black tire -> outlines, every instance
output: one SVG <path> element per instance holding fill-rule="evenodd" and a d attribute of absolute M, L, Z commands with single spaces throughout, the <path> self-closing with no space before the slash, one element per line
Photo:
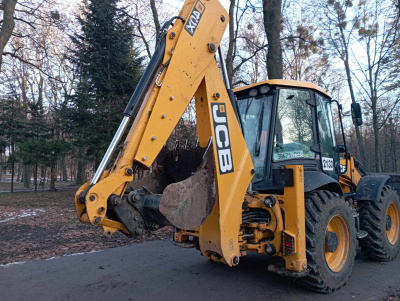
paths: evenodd
<path fill-rule="evenodd" d="M 330 293 L 344 285 L 351 275 L 352 270 L 356 253 L 356 242 L 357 244 L 355 224 L 352 212 L 350 208 L 338 194 L 327 191 L 316 191 L 307 195 L 305 199 L 306 229 L 306 252 L 308 268 L 311 273 L 298 281 L 303 285 L 315 291 L 326 293 Z M 346 233 L 347 243 L 343 245 L 347 252 L 342 257 L 341 263 L 337 271 L 333 271 L 328 265 L 325 255 L 325 236 L 328 223 L 335 218 L 340 219 L 345 228 L 347 225 L 348 232 Z M 339 250 L 339 246 L 332 254 Z M 342 238 L 340 238 L 338 243 L 342 242 Z"/>
<path fill-rule="evenodd" d="M 368 236 L 361 240 L 360 241 L 361 251 L 367 256 L 372 259 L 380 261 L 392 261 L 399 252 L 400 248 L 399 230 L 400 224 L 398 223 L 399 219 L 398 213 L 400 210 L 400 204 L 399 197 L 396 192 L 389 186 L 384 186 L 379 201 L 370 201 L 362 202 L 359 209 L 360 219 L 360 228 L 368 233 Z M 391 203 L 395 205 L 397 209 L 397 228 L 396 243 L 390 244 L 386 229 L 386 217 L 388 208 Z M 395 226 L 392 220 L 392 227 Z"/>

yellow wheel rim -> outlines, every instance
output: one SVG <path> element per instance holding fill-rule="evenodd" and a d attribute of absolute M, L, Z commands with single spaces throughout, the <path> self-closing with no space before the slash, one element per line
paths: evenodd
<path fill-rule="evenodd" d="M 391 245 L 395 245 L 397 243 L 399 236 L 400 229 L 399 212 L 397 207 L 394 203 L 390 203 L 387 209 L 386 216 L 386 235 L 388 240 Z"/>
<path fill-rule="evenodd" d="M 349 254 L 350 242 L 350 235 L 348 227 L 346 222 L 344 218 L 340 215 L 335 215 L 330 219 L 325 232 L 327 235 L 328 231 L 336 233 L 337 238 L 337 247 L 332 253 L 329 249 L 325 241 L 324 251 L 325 253 L 325 259 L 328 266 L 333 272 L 340 272 L 343 268 L 347 260 Z"/>

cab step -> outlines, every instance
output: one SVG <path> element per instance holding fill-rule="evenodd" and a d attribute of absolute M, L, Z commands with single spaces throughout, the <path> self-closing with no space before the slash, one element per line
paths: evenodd
<path fill-rule="evenodd" d="M 273 264 L 268 266 L 268 271 L 276 273 L 282 276 L 286 276 L 294 278 L 301 278 L 308 275 L 309 274 L 309 270 L 308 269 L 304 271 L 300 272 L 298 272 L 286 269 L 286 268 L 281 265 L 275 265 Z"/>
<path fill-rule="evenodd" d="M 362 239 L 366 237 L 367 235 L 368 237 L 368 233 L 367 232 L 363 230 L 359 230 L 357 233 L 356 237 L 358 238 L 356 239 Z"/>
<path fill-rule="evenodd" d="M 360 229 L 360 222 L 359 213 L 357 211 L 353 211 L 353 217 L 355 220 L 356 228 L 357 232 L 356 236 L 358 240 L 365 238 L 369 234 L 365 231 Z"/>

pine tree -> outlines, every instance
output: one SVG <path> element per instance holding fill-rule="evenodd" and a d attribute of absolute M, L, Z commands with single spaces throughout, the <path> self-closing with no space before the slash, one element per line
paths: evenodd
<path fill-rule="evenodd" d="M 141 63 L 142 59 L 138 57 L 133 45 L 133 27 L 130 21 L 123 12 L 123 8 L 118 8 L 118 0 L 92 0 L 94 1 L 84 1 L 83 13 L 77 18 L 82 29 L 80 33 L 76 33 L 71 38 L 75 45 L 73 61 L 80 79 L 75 89 L 76 93 L 71 99 L 69 108 L 70 114 L 70 128 L 75 143 L 79 148 L 80 163 L 77 182 L 83 182 L 82 172 L 84 172 L 85 158 L 93 160 L 96 168 L 99 163 L 121 120 L 121 114 L 125 107 L 139 80 L 141 72 Z"/>

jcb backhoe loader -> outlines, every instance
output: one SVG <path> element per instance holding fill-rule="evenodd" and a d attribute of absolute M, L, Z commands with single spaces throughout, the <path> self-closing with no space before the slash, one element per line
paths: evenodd
<path fill-rule="evenodd" d="M 184 247 L 197 247 L 205 258 L 232 266 L 238 265 L 241 258 L 251 251 L 284 258 L 285 266 L 270 266 L 268 270 L 296 278 L 307 287 L 322 292 L 331 292 L 345 284 L 351 274 L 358 242 L 365 254 L 375 260 L 391 261 L 399 253 L 400 239 L 399 197 L 396 192 L 397 178 L 389 175 L 370 175 L 358 161 L 348 153 L 346 145 L 336 143 L 334 122 L 330 105 L 339 105 L 326 91 L 310 83 L 280 80 L 270 80 L 233 90 L 229 86 L 220 48 L 220 43 L 228 22 L 228 14 L 217 0 L 187 0 L 178 16 L 167 22 L 157 40 L 157 47 L 125 111 L 122 122 L 93 179 L 80 188 L 75 199 L 77 214 L 82 222 L 102 227 L 107 237 L 117 230 L 132 236 L 141 236 L 166 225 L 175 226 L 174 243 Z M 199 161 L 198 167 L 184 175 L 177 181 L 168 176 L 166 167 L 181 162 L 177 158 L 163 154 L 163 147 L 194 95 L 195 99 L 198 139 L 201 147 L 189 162 Z M 106 169 L 130 121 L 131 127 L 114 163 Z M 137 182 L 131 182 L 138 171 L 151 169 L 155 160 L 158 167 L 146 178 Z M 352 104 L 353 123 L 362 124 L 360 106 Z M 222 77 L 216 59 L 216 51 L 221 59 Z M 340 126 L 344 141 L 343 126 L 340 118 Z"/>

